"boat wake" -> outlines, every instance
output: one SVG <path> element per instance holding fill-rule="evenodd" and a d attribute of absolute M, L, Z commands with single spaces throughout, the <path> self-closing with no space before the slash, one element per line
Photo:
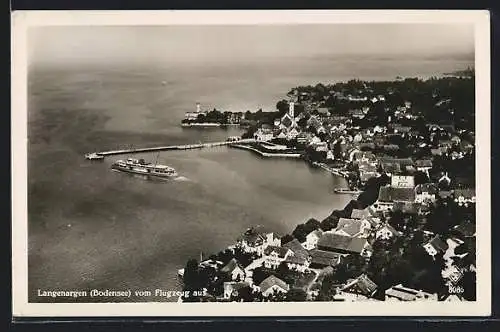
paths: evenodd
<path fill-rule="evenodd" d="M 183 176 L 178 176 L 180 177 L 177 177 L 173 180 L 178 181 L 184 182 L 188 181 L 192 181 L 188 178 Z"/>

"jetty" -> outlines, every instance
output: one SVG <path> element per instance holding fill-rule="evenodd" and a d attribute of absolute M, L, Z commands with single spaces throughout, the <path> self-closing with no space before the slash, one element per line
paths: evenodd
<path fill-rule="evenodd" d="M 195 144 L 177 145 L 163 146 L 140 148 L 136 148 L 115 150 L 96 152 L 91 154 L 104 157 L 108 156 L 139 153 L 148 152 L 167 151 L 176 150 L 185 150 L 196 149 L 211 148 L 221 146 L 226 146 L 233 145 L 237 143 L 251 143 L 257 141 L 254 139 L 243 139 L 236 141 L 228 141 L 212 142 Z"/>
<path fill-rule="evenodd" d="M 326 171 L 338 176 L 341 176 L 346 178 L 348 177 L 348 173 L 347 171 L 331 167 L 323 163 L 315 162 L 312 163 L 312 164 L 317 167 L 319 167 Z"/>

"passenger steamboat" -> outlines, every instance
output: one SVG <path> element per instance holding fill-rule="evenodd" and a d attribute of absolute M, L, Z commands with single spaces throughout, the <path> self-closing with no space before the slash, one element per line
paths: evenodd
<path fill-rule="evenodd" d="M 154 163 L 147 162 L 143 159 L 129 158 L 125 160 L 119 160 L 112 164 L 111 168 L 119 171 L 136 174 L 149 176 L 163 178 L 168 178 L 177 177 L 178 175 L 175 169 L 169 166 Z"/>

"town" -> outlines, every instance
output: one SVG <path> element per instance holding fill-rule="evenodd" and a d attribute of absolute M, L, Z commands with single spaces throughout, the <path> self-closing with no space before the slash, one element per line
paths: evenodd
<path fill-rule="evenodd" d="M 358 192 L 343 210 L 335 210 L 324 220 L 310 219 L 298 225 L 291 234 L 278 234 L 262 226 L 250 226 L 237 240 L 235 244 L 205 259 L 190 259 L 180 273 L 186 291 L 203 289 L 207 291 L 203 297 L 183 297 L 181 301 L 244 301 L 474 301 L 476 297 L 475 146 L 475 121 L 474 72 L 469 69 L 439 78 L 422 79 L 412 78 L 382 82 L 353 80 L 332 85 L 300 86 L 289 91 L 287 98 L 278 102 L 274 112 L 208 112 L 194 111 L 189 121 L 203 123 L 209 118 L 224 117 L 219 123 L 241 124 L 247 129 L 242 138 L 256 140 L 238 145 L 249 147 L 261 153 L 299 156 L 310 164 L 346 178 L 349 186 L 346 190 Z"/>

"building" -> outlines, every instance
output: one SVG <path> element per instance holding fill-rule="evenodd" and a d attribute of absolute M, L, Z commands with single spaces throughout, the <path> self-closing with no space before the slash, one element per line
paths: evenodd
<path fill-rule="evenodd" d="M 383 224 L 376 232 L 376 236 L 375 234 L 376 239 L 381 240 L 388 240 L 394 237 L 395 236 L 399 235 L 399 232 L 395 230 L 392 226 L 388 224 Z"/>
<path fill-rule="evenodd" d="M 231 298 L 232 296 L 234 297 L 238 296 L 238 291 L 243 288 L 250 287 L 250 284 L 247 282 L 224 282 L 223 285 L 223 298 L 227 300 Z"/>
<path fill-rule="evenodd" d="M 243 268 L 238 263 L 235 258 L 233 258 L 219 271 L 227 275 L 232 279 L 230 280 L 239 281 L 243 281 L 245 278 L 245 272 Z"/>
<path fill-rule="evenodd" d="M 309 267 L 311 268 L 322 269 L 326 267 L 330 266 L 334 267 L 340 263 L 342 255 L 334 252 L 315 249 L 310 252 L 311 259 Z"/>
<path fill-rule="evenodd" d="M 267 246 L 265 250 L 264 251 L 264 266 L 267 268 L 271 268 L 276 269 L 288 256 L 293 255 L 293 253 L 290 249 L 282 247 L 276 246 Z"/>
<path fill-rule="evenodd" d="M 264 297 L 267 297 L 275 293 L 287 293 L 289 289 L 289 285 L 287 283 L 273 275 L 271 275 L 260 283 L 259 286 L 261 292 Z"/>
<path fill-rule="evenodd" d="M 262 255 L 264 250 L 268 245 L 281 246 L 281 240 L 279 236 L 275 233 L 271 232 L 265 232 L 265 230 L 260 227 L 253 227 L 248 229 L 241 235 L 237 241 L 237 246 L 241 248 L 244 252 L 251 253 L 257 253 L 258 255 Z"/>
<path fill-rule="evenodd" d="M 440 235 L 436 235 L 436 236 L 426 243 L 423 246 L 429 255 L 433 256 L 433 257 L 438 254 L 444 254 L 448 248 L 449 247 L 447 243 L 442 240 L 439 236 Z"/>
<path fill-rule="evenodd" d="M 424 300 L 433 301 L 437 301 L 437 294 L 432 294 L 424 292 L 420 290 L 417 290 L 405 287 L 400 284 L 396 286 L 393 286 L 385 291 L 385 301 L 420 301 Z"/>
<path fill-rule="evenodd" d="M 345 286 L 341 288 L 341 292 L 346 293 L 354 294 L 355 295 L 359 295 L 365 298 L 369 298 L 374 295 L 378 287 L 366 274 L 363 274 L 358 277 L 352 280 L 347 282 Z"/>
<path fill-rule="evenodd" d="M 384 186 L 379 188 L 379 195 L 377 201 L 371 206 L 377 211 L 382 211 L 380 212 L 388 211 L 392 209 L 395 202 L 404 202 L 413 203 L 415 200 L 415 192 L 414 188 L 406 187 L 400 187 Z"/>
<path fill-rule="evenodd" d="M 365 219 L 356 219 L 340 218 L 336 228 L 332 232 L 335 234 L 346 236 L 355 237 L 366 237 L 369 235 L 369 231 L 371 227 L 370 223 Z"/>
<path fill-rule="evenodd" d="M 418 203 L 425 203 L 427 204 L 435 202 L 439 189 L 437 185 L 433 183 L 424 183 L 426 184 L 421 184 L 416 186 L 415 189 L 415 202 Z"/>
<path fill-rule="evenodd" d="M 457 189 L 452 192 L 452 194 L 455 202 L 460 206 L 467 206 L 470 204 L 475 204 L 476 200 L 475 189 Z"/>
<path fill-rule="evenodd" d="M 368 257 L 371 256 L 371 247 L 367 240 L 368 239 L 340 235 L 332 233 L 325 232 L 322 236 L 318 242 L 318 249 L 321 250 L 334 252 L 342 254 L 356 254 Z"/>
<path fill-rule="evenodd" d="M 391 186 L 395 188 L 414 188 L 415 186 L 414 178 L 413 176 L 393 175 L 391 177 Z"/>
<path fill-rule="evenodd" d="M 306 239 L 304 243 L 302 243 L 302 245 L 306 250 L 310 250 L 316 248 L 318 242 L 323 233 L 324 232 L 320 229 L 317 229 L 307 234 Z"/>

